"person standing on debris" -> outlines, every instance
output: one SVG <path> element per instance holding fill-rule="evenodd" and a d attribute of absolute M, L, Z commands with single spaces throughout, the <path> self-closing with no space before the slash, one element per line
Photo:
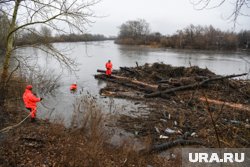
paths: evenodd
<path fill-rule="evenodd" d="M 111 76 L 112 72 L 112 65 L 111 60 L 108 60 L 107 64 L 106 62 L 106 74 L 107 76 Z"/>
<path fill-rule="evenodd" d="M 30 111 L 31 117 L 31 122 L 35 122 L 36 120 L 35 121 L 36 117 L 36 113 L 37 105 L 36 103 L 41 101 L 44 98 L 37 98 L 35 94 L 32 91 L 32 85 L 27 85 L 25 91 L 23 95 L 23 100 L 26 108 Z"/>

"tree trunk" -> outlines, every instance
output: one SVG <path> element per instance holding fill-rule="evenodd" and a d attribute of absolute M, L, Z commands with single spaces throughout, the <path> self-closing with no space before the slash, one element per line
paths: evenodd
<path fill-rule="evenodd" d="M 143 149 L 138 152 L 141 154 L 147 154 L 158 153 L 169 149 L 180 145 L 186 146 L 187 145 L 199 145 L 206 146 L 206 144 L 201 141 L 197 140 L 192 140 L 176 139 L 178 140 L 171 141 L 157 145 L 153 145 L 149 150 Z"/>
<path fill-rule="evenodd" d="M 106 70 L 97 69 L 97 72 L 102 73 L 104 73 L 105 75 L 106 71 Z M 112 70 L 112 74 L 117 74 L 119 72 L 116 70 Z"/>
<path fill-rule="evenodd" d="M 4 106 L 4 102 L 7 94 L 7 83 L 6 83 L 8 75 L 10 60 L 12 53 L 13 48 L 14 34 L 14 30 L 15 30 L 17 14 L 18 10 L 21 0 L 16 0 L 12 18 L 10 27 L 8 33 L 7 40 L 6 51 L 3 63 L 3 69 L 1 77 L 0 90 L 1 91 L 0 98 L 0 106 Z"/>
<path fill-rule="evenodd" d="M 204 101 L 206 102 L 215 104 L 219 105 L 223 105 L 234 108 L 239 110 L 243 110 L 250 111 L 250 106 L 238 103 L 226 102 L 218 100 L 205 98 L 204 97 L 200 97 L 199 99 L 200 101 Z"/>

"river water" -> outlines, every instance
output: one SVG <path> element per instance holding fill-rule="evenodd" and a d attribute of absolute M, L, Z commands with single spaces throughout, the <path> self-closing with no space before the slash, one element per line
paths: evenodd
<path fill-rule="evenodd" d="M 105 41 L 103 42 L 95 42 L 59 43 L 55 43 L 54 46 L 61 51 L 65 51 L 70 58 L 74 59 L 77 63 L 77 71 L 73 72 L 69 72 L 66 68 L 61 66 L 55 59 L 48 56 L 44 53 L 36 49 L 28 48 L 20 49 L 17 53 L 19 56 L 26 57 L 25 60 L 32 66 L 40 67 L 40 71 L 53 71 L 54 74 L 61 75 L 60 82 L 59 80 L 60 87 L 54 96 L 46 96 L 43 103 L 46 104 L 46 108 L 40 104 L 39 109 L 40 117 L 46 117 L 46 113 L 53 108 L 53 118 L 59 117 L 64 119 L 66 123 L 69 123 L 72 115 L 73 105 L 76 99 L 81 94 L 90 94 L 95 97 L 104 111 L 111 111 L 110 107 L 108 107 L 110 103 L 121 108 L 113 108 L 112 110 L 126 110 L 127 107 L 131 108 L 135 107 L 132 102 L 124 100 L 115 100 L 108 98 L 101 98 L 98 93 L 100 88 L 104 87 L 106 83 L 93 79 L 97 69 L 105 69 L 105 64 L 109 59 L 112 61 L 114 69 L 119 69 L 120 66 L 135 66 L 137 61 L 140 66 L 146 63 L 162 62 L 176 66 L 186 66 L 195 65 L 202 68 L 206 68 L 220 75 L 237 74 L 245 72 L 249 72 L 250 66 L 250 56 L 248 53 L 240 52 L 224 52 L 202 51 L 178 50 L 159 48 L 150 48 L 138 46 L 127 46 L 117 45 L 112 41 Z M 80 91 L 75 94 L 71 94 L 69 91 L 69 87 L 72 82 L 77 82 Z M 33 57 L 39 57 L 35 61 Z"/>

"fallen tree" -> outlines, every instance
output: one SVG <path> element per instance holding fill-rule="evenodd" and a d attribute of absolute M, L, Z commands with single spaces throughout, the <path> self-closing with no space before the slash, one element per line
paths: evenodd
<path fill-rule="evenodd" d="M 106 89 L 101 89 L 100 91 L 100 95 L 105 96 L 120 98 L 129 99 L 138 100 L 142 100 L 143 98 L 143 94 L 139 94 L 139 92 L 137 91 L 132 92 L 128 91 L 127 92 L 125 91 L 120 90 L 118 91 L 110 91 Z"/>
<path fill-rule="evenodd" d="M 188 145 L 199 145 L 206 146 L 203 142 L 196 140 L 188 140 L 182 139 L 178 139 L 176 140 L 164 143 L 158 145 L 154 145 L 148 150 L 141 150 L 140 153 L 143 154 L 152 153 L 164 151 L 171 148 L 181 145 L 183 146 Z"/>
<path fill-rule="evenodd" d="M 199 100 L 204 101 L 209 103 L 213 103 L 214 104 L 227 106 L 241 110 L 245 110 L 250 111 L 250 107 L 249 106 L 237 103 L 224 102 L 222 101 L 211 99 L 206 98 L 202 97 L 200 98 L 199 99 Z"/>
<path fill-rule="evenodd" d="M 105 75 L 106 71 L 106 70 L 97 69 L 97 72 L 102 73 L 104 73 Z M 112 70 L 113 75 L 114 74 L 117 74 L 119 72 L 116 70 Z"/>
<path fill-rule="evenodd" d="M 117 83 L 121 85 L 136 89 L 142 91 L 143 91 L 147 93 L 156 91 L 158 89 L 158 85 L 149 84 L 141 81 L 135 80 L 137 79 L 133 79 L 126 77 L 119 76 L 117 75 L 113 75 L 110 77 L 107 76 L 103 74 L 98 74 L 100 75 L 95 75 L 95 78 L 105 80 L 111 82 Z"/>
<path fill-rule="evenodd" d="M 215 81 L 226 79 L 238 77 L 242 76 L 247 75 L 247 73 L 243 73 L 243 74 L 234 75 L 230 75 L 218 77 L 216 77 L 204 80 L 200 82 L 187 85 L 177 87 L 169 89 L 162 91 L 158 91 L 148 94 L 147 93 L 144 97 L 148 98 L 155 97 L 159 97 L 165 94 L 173 93 L 177 91 L 180 91 L 189 89 L 193 89 L 198 88 L 204 86 L 209 83 Z"/>

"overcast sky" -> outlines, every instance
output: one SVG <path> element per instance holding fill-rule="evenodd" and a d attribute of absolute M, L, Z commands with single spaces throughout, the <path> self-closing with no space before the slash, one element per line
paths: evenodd
<path fill-rule="evenodd" d="M 103 16 L 105 17 L 92 19 L 96 22 L 91 25 L 93 26 L 88 28 L 88 32 L 95 34 L 102 34 L 108 36 L 118 35 L 119 31 L 119 26 L 129 20 L 145 19 L 150 25 L 151 32 L 159 32 L 165 35 L 169 34 L 173 34 L 177 30 L 181 29 L 191 24 L 198 25 L 211 25 L 222 30 L 233 30 L 233 23 L 226 19 L 230 15 L 233 10 L 233 5 L 228 1 L 221 6 L 217 8 L 213 9 L 195 10 L 193 6 L 190 2 L 190 0 L 103 0 L 99 3 L 91 8 L 97 16 Z M 239 17 L 237 25 L 235 31 L 238 31 L 242 29 L 250 29 L 250 17 Z"/>

